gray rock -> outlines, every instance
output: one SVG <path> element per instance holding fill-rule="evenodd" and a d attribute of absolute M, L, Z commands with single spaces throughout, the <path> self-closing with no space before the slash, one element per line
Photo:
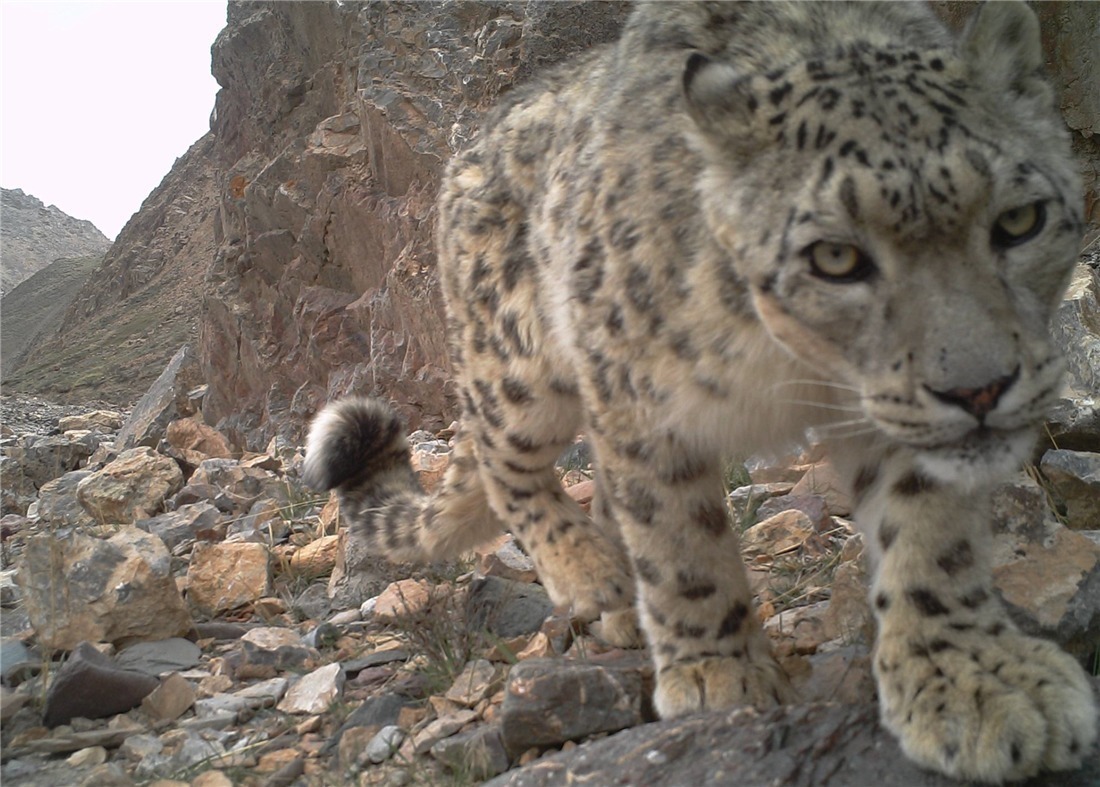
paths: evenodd
<path fill-rule="evenodd" d="M 495 725 L 482 725 L 466 732 L 462 732 L 439 741 L 431 747 L 430 752 L 435 759 L 473 779 L 484 780 L 502 773 L 508 769 L 510 760 L 504 746 L 500 730 Z"/>
<path fill-rule="evenodd" d="M 42 667 L 42 657 L 36 655 L 19 640 L 13 637 L 3 637 L 0 641 L 0 676 L 5 686 L 13 686 L 18 685 L 39 672 Z"/>
<path fill-rule="evenodd" d="M 166 506 L 167 510 L 177 510 L 183 506 L 204 503 L 211 504 L 224 514 L 231 514 L 238 513 L 238 503 L 231 498 L 226 492 L 213 484 L 189 482 L 169 500 Z"/>
<path fill-rule="evenodd" d="M 154 517 L 136 520 L 135 526 L 159 537 L 170 551 L 183 542 L 199 539 L 212 541 L 219 540 L 225 535 L 227 525 L 224 515 L 212 503 L 204 502 L 181 505 L 176 510 L 160 514 Z"/>
<path fill-rule="evenodd" d="M 168 424 L 177 419 L 193 414 L 188 392 L 202 382 L 198 361 L 190 345 L 184 345 L 175 355 L 158 378 L 136 404 L 116 437 L 116 444 L 119 449 L 128 449 L 138 446 L 154 448 L 165 438 Z"/>
<path fill-rule="evenodd" d="M 243 467 L 237 459 L 213 458 L 202 461 L 188 482 L 188 486 L 201 486 L 204 490 L 213 489 L 218 490 L 217 494 L 226 496 L 232 503 L 231 514 L 240 515 L 248 513 L 253 505 L 262 497 L 278 500 L 285 498 L 285 483 L 271 472 L 257 467 Z"/>
<path fill-rule="evenodd" d="M 50 687 L 46 700 L 43 723 L 49 728 L 69 723 L 74 717 L 101 718 L 125 712 L 135 707 L 160 684 L 156 678 L 139 671 L 122 668 L 87 642 L 78 645 L 58 672 Z"/>
<path fill-rule="evenodd" d="M 646 785 L 650 787 L 696 787 L 703 785 L 782 785 L 786 787 L 956 787 L 959 782 L 918 767 L 901 752 L 895 739 L 878 722 L 878 708 L 870 705 L 817 704 L 782 707 L 764 712 L 748 709 L 709 712 L 637 727 L 528 764 L 488 782 L 486 787 L 545 787 L 584 784 Z M 1025 787 L 1095 787 L 1100 781 L 1100 751 L 1094 750 L 1080 771 L 1045 775 L 1027 782 Z"/>
<path fill-rule="evenodd" d="M 78 484 L 92 473 L 88 470 L 75 470 L 43 485 L 38 494 L 37 514 L 39 519 L 55 527 L 64 527 L 85 528 L 94 526 L 96 521 L 81 504 L 77 496 Z"/>
<path fill-rule="evenodd" d="M 1063 398 L 1048 415 L 1045 429 L 1040 433 L 1039 454 L 1033 459 L 1036 464 L 1040 461 L 1041 453 L 1051 449 L 1100 452 L 1100 406 L 1094 398 Z"/>
<path fill-rule="evenodd" d="M 506 639 L 536 632 L 553 609 L 553 605 L 543 588 L 539 585 L 518 582 L 497 577 L 486 577 L 474 581 L 470 588 L 468 614 L 471 627 L 482 628 L 499 637 Z"/>
<path fill-rule="evenodd" d="M 1052 322 L 1052 333 L 1065 355 L 1070 379 L 1079 390 L 1085 392 L 1100 392 L 1100 336 L 1094 327 L 1100 324 L 1100 268 L 1094 270 L 1082 263 L 1076 270 L 1063 302 Z"/>
<path fill-rule="evenodd" d="M 359 727 L 385 727 L 395 724 L 402 709 L 411 704 L 407 698 L 394 694 L 385 694 L 365 700 L 347 718 L 338 730 L 325 744 L 322 750 L 323 755 L 336 749 L 339 745 L 340 740 L 346 730 Z"/>
<path fill-rule="evenodd" d="M 195 643 L 183 638 L 176 637 L 152 642 L 138 642 L 126 648 L 115 656 L 115 662 L 121 667 L 138 670 L 152 676 L 159 676 L 170 672 L 186 670 L 199 663 L 202 651 Z"/>
<path fill-rule="evenodd" d="M 601 732 L 611 732 L 638 725 L 644 721 L 643 698 L 647 696 L 643 677 L 650 664 L 643 654 L 632 654 L 618 663 L 605 665 L 556 659 L 533 659 L 521 662 L 513 667 L 505 683 L 505 696 L 499 715 L 504 744 L 509 754 L 516 756 L 532 747 L 554 746 Z"/>
<path fill-rule="evenodd" d="M 4 481 L 0 502 L 0 513 L 14 513 L 23 514 L 40 489 L 47 483 L 81 467 L 96 449 L 100 439 L 97 435 L 89 434 L 81 437 L 73 437 L 62 435 L 40 436 L 27 436 L 13 445 L 5 446 L 2 461 Z"/>
<path fill-rule="evenodd" d="M 364 754 L 371 763 L 378 764 L 390 758 L 396 751 L 404 739 L 404 732 L 398 727 L 394 725 L 387 725 L 376 734 L 367 745 Z"/>
<path fill-rule="evenodd" d="M 1064 505 L 1067 524 L 1071 529 L 1080 530 L 1100 526 L 1100 453 L 1059 450 L 1053 450 L 1044 454 L 1040 469 L 1051 485 L 1056 495 Z"/>

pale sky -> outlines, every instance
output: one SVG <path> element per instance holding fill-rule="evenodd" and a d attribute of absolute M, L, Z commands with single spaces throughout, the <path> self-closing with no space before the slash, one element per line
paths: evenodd
<path fill-rule="evenodd" d="M 210 48 L 226 20 L 226 0 L 160 0 L 57 2 L 50 0 L 0 0 L 0 182 L 6 189 L 18 188 L 78 219 L 90 220 L 111 240 L 192 143 L 207 132 L 218 86 L 210 72 Z"/>

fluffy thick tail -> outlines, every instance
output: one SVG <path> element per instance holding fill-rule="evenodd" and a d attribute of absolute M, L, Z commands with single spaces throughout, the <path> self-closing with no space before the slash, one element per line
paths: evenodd
<path fill-rule="evenodd" d="M 410 451 L 402 422 L 388 405 L 376 399 L 352 398 L 329 404 L 314 420 L 307 439 L 304 479 L 311 488 L 337 491 L 343 519 L 373 551 L 393 561 L 425 562 L 452 557 L 496 535 L 502 527 L 489 508 L 480 480 L 471 441 L 460 433 L 440 492 L 434 496 L 424 493 L 410 465 Z"/>

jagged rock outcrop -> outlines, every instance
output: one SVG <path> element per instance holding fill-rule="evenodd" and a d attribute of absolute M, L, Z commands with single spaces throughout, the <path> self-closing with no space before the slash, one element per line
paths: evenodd
<path fill-rule="evenodd" d="M 7 294 L 18 284 L 56 260 L 63 258 L 98 257 L 104 254 L 111 245 L 111 241 L 90 221 L 73 218 L 53 205 L 45 206 L 41 200 L 18 189 L 0 189 L 0 242 L 3 248 L 3 264 L 0 268 L 0 294 Z"/>
<path fill-rule="evenodd" d="M 219 233 L 222 242 L 209 279 L 218 286 L 206 299 L 200 352 L 210 387 L 203 414 L 242 444 L 259 448 L 275 433 L 296 437 L 303 421 L 326 399 L 353 391 L 392 398 L 412 425 L 441 426 L 452 417 L 443 321 L 432 242 L 433 207 L 440 171 L 454 149 L 471 136 L 481 112 L 508 84 L 537 66 L 616 34 L 626 4 L 563 5 L 534 3 L 429 4 L 421 3 L 325 4 L 232 3 L 229 22 L 214 47 L 214 72 L 221 85 L 213 128 L 223 166 Z"/>

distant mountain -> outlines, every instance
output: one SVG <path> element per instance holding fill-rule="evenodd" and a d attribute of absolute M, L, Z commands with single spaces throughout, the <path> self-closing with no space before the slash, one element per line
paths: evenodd
<path fill-rule="evenodd" d="M 111 241 L 89 221 L 76 219 L 66 214 L 53 205 L 45 206 L 40 200 L 17 189 L 3 189 L 0 201 L 0 294 L 7 294 L 18 284 L 56 260 L 63 258 L 101 257 L 111 245 Z"/>
<path fill-rule="evenodd" d="M 0 380 L 7 382 L 13 372 L 33 347 L 58 331 L 66 309 L 92 272 L 102 261 L 102 255 L 58 259 L 21 282 L 0 299 Z"/>

